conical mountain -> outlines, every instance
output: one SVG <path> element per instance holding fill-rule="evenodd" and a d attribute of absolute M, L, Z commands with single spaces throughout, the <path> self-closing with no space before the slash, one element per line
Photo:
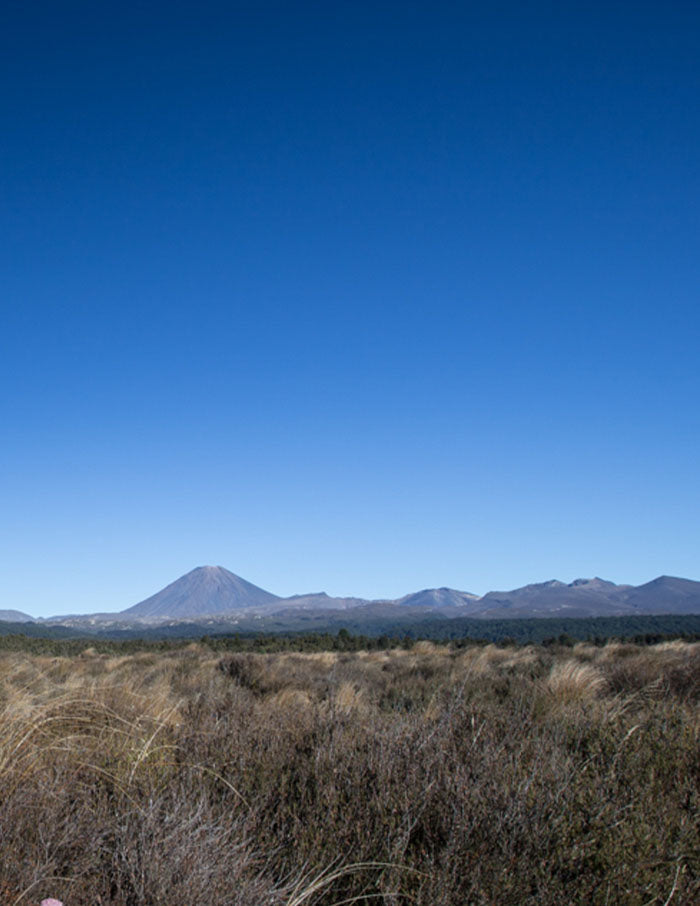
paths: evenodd
<path fill-rule="evenodd" d="M 121 612 L 120 616 L 139 619 L 171 619 L 186 620 L 207 615 L 222 614 L 267 605 L 279 600 L 278 596 L 254 585 L 220 566 L 201 566 L 192 570 L 152 596 Z"/>

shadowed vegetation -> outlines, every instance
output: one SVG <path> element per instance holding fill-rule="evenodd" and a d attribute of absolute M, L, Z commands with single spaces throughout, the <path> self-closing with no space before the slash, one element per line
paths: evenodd
<path fill-rule="evenodd" d="M 335 904 L 352 901 L 391 904 L 657 904 L 694 902 L 700 896 L 698 835 L 700 644 L 679 641 L 644 647 L 629 643 L 451 648 L 422 641 L 396 650 L 217 654 L 205 645 L 118 655 L 88 649 L 70 658 L 14 651 L 0 654 L 0 902 L 12 906 L 56 896 L 68 906 L 138 906 L 178 901 L 193 906 Z"/>
<path fill-rule="evenodd" d="M 346 634 L 346 648 L 395 647 L 399 640 L 429 639 L 434 641 L 462 643 L 477 640 L 497 643 L 506 640 L 520 644 L 540 644 L 563 637 L 576 641 L 594 640 L 600 644 L 611 638 L 628 639 L 648 645 L 678 636 L 690 641 L 700 640 L 700 614 L 672 614 L 576 618 L 533 618 L 487 619 L 428 613 L 423 609 L 393 607 L 382 615 L 367 613 L 364 608 L 346 610 L 309 612 L 299 616 L 259 616 L 237 619 L 234 625 L 224 621 L 200 625 L 189 621 L 161 624 L 79 624 L 72 627 L 55 623 L 9 623 L 0 621 L 0 650 L 29 650 L 67 654 L 73 653 L 92 642 L 102 651 L 137 650 L 147 647 L 164 650 L 183 646 L 194 638 L 206 638 L 208 644 L 224 650 L 320 650 L 332 647 L 340 632 Z"/>

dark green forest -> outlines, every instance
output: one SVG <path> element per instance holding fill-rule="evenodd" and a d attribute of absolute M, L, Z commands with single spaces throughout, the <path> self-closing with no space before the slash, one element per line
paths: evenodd
<path fill-rule="evenodd" d="M 0 623 L 0 650 L 25 651 L 54 655 L 75 655 L 87 649 L 100 653 L 132 653 L 138 651 L 168 651 L 180 649 L 194 642 L 216 651 L 282 652 L 287 651 L 347 651 L 410 648 L 418 639 L 449 643 L 456 647 L 492 643 L 503 645 L 572 645 L 577 641 L 588 641 L 601 645 L 612 638 L 642 644 L 653 644 L 677 638 L 693 641 L 700 639 L 700 615 L 655 615 L 650 616 L 585 618 L 488 620 L 432 618 L 407 626 L 399 621 L 366 625 L 350 620 L 336 631 L 319 631 L 212 633 L 210 628 L 191 624 L 109 631 L 101 635 L 83 634 L 61 625 Z"/>

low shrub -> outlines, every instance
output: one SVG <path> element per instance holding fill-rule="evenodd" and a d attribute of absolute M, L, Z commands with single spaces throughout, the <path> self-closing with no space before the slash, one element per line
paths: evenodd
<path fill-rule="evenodd" d="M 700 779 L 698 759 L 700 644 L 455 648 L 421 643 L 392 651 L 212 655 L 206 645 L 114 657 L 90 650 L 65 659 L 6 651 L 0 658 L 0 893 L 2 906 L 26 906 L 54 896 L 68 906 L 138 906 L 182 901 L 192 906 L 294 906 L 368 902 L 412 906 L 472 904 L 688 904 L 700 898 L 697 831 Z"/>

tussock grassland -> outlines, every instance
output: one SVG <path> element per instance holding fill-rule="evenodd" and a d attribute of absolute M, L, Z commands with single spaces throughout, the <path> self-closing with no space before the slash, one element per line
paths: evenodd
<path fill-rule="evenodd" d="M 169 653 L 111 657 L 87 650 L 77 657 L 54 658 L 11 652 L 0 655 L 0 905 L 36 904 L 50 895 L 70 906 L 136 906 L 177 903 L 193 906 L 292 906 L 362 902 L 401 904 L 686 904 L 700 900 L 698 820 L 700 645 L 678 642 L 649 647 L 577 644 L 573 649 L 475 647 L 453 650 L 427 642 L 397 651 L 214 655 L 202 644 Z"/>

